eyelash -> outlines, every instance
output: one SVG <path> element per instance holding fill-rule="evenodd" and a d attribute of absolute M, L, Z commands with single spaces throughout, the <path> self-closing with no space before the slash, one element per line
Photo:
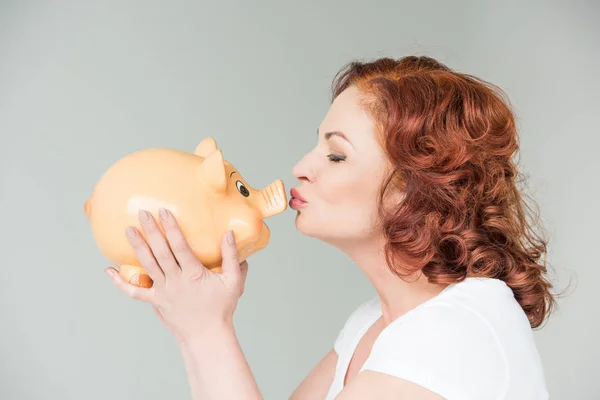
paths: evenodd
<path fill-rule="evenodd" d="M 332 154 L 330 154 L 326 157 L 328 157 L 330 161 L 338 163 L 345 160 L 347 158 L 344 156 L 339 156 Z"/>

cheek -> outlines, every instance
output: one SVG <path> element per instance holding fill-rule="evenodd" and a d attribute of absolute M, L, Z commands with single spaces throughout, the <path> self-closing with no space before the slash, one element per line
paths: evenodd
<path fill-rule="evenodd" d="M 323 193 L 320 197 L 321 201 L 318 208 L 320 219 L 327 220 L 331 223 L 345 226 L 350 225 L 355 225 L 366 226 L 372 223 L 373 218 L 377 216 L 377 207 L 379 183 L 367 176 L 361 176 L 354 179 L 344 180 L 338 180 L 322 188 Z"/>
<path fill-rule="evenodd" d="M 373 182 L 367 177 L 354 174 L 350 176 L 345 176 L 340 173 L 335 177 L 326 181 L 319 182 L 319 190 L 318 197 L 324 205 L 345 206 L 360 204 L 365 204 L 366 199 L 370 198 L 374 191 Z"/>
<path fill-rule="evenodd" d="M 247 207 L 239 206 L 234 213 L 226 215 L 228 219 L 228 229 L 234 229 L 239 235 L 238 241 L 252 240 L 256 239 L 263 229 L 263 223 L 257 210 Z"/>

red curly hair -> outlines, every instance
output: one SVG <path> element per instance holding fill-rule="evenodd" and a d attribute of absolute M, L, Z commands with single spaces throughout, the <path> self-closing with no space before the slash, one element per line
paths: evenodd
<path fill-rule="evenodd" d="M 545 276 L 547 268 L 540 260 L 547 252 L 547 239 L 536 235 L 527 219 L 529 208 L 517 186 L 520 175 L 512 158 L 519 148 L 515 119 L 505 95 L 498 87 L 473 76 L 456 72 L 431 57 L 408 56 L 400 59 L 382 58 L 369 62 L 354 61 L 347 64 L 336 74 L 332 85 L 333 99 L 350 86 L 356 86 L 363 96 L 365 110 L 373 117 L 379 132 L 381 144 L 394 169 L 382 187 L 379 198 L 380 204 L 391 185 L 402 190 L 404 198 L 392 211 L 379 207 L 387 240 L 385 251 L 388 265 L 399 276 L 409 275 L 420 270 L 431 282 L 445 284 L 458 282 L 467 277 L 485 277 L 501 279 L 510 287 L 534 329 L 541 325 L 556 303 L 550 291 L 552 286 Z M 401 262 L 405 255 L 417 262 L 409 267 Z"/>

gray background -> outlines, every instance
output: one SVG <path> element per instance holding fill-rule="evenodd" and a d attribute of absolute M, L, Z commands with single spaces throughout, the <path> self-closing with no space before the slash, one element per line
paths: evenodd
<path fill-rule="evenodd" d="M 102 274 L 107 264 L 93 242 L 82 207 L 98 178 L 110 164 L 131 151 L 149 147 L 169 147 L 191 151 L 204 136 L 213 135 L 229 160 L 233 161 L 255 188 L 281 177 L 288 189 L 296 183 L 290 171 L 294 163 L 316 144 L 315 130 L 327 111 L 331 79 L 340 66 L 354 58 L 367 59 L 381 56 L 430 55 L 452 67 L 497 83 L 508 93 L 519 117 L 522 172 L 530 177 L 530 193 L 538 203 L 551 240 L 549 262 L 559 291 L 573 278 L 572 288 L 549 323 L 535 335 L 544 363 L 552 399 L 600 399 L 597 364 L 600 356 L 597 287 L 600 276 L 598 249 L 598 111 L 600 107 L 600 38 L 598 2 L 364 1 L 311 2 L 271 1 L 145 1 L 1 2 L 0 9 L 0 202 L 2 210 L 0 296 L 0 399 L 187 399 L 189 391 L 180 352 L 170 334 L 162 327 L 148 305 L 128 299 Z M 349 311 L 375 293 L 357 268 L 340 252 L 295 231 L 293 209 L 267 220 L 274 233 L 269 248 L 251 257 L 247 288 L 234 319 L 239 338 L 265 399 L 284 399 L 331 346 Z"/>

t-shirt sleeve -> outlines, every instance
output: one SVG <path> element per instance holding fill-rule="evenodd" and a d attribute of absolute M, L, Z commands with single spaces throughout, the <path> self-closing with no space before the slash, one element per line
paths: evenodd
<path fill-rule="evenodd" d="M 334 341 L 333 347 L 335 352 L 339 355 L 343 344 L 345 329 L 345 324 L 340 330 L 335 340 Z"/>
<path fill-rule="evenodd" d="M 408 314 L 403 318 L 392 322 L 380 335 L 376 341 L 368 358 L 362 366 L 362 370 L 370 370 L 401 378 L 419 385 L 448 399 L 499 399 L 506 389 L 508 382 L 507 361 L 494 333 L 482 318 L 469 309 L 453 304 L 436 304 Z"/>

